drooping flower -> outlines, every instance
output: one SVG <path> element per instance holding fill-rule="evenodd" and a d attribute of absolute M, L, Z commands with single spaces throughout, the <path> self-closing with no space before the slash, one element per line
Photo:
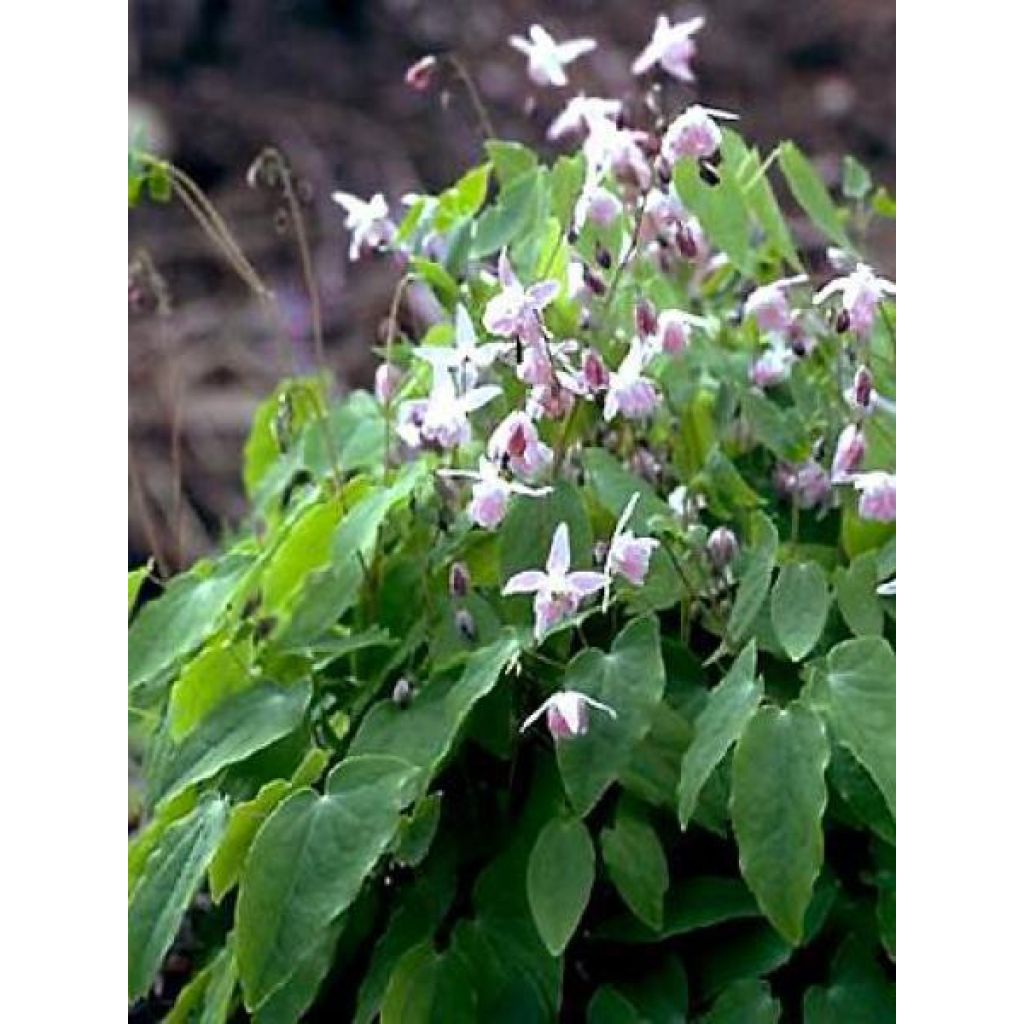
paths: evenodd
<path fill-rule="evenodd" d="M 831 469 L 833 482 L 843 482 L 859 469 L 866 454 L 866 439 L 863 432 L 857 424 L 848 424 L 841 433 L 837 443 L 836 450 Z"/>
<path fill-rule="evenodd" d="M 483 315 L 483 325 L 490 333 L 503 337 L 518 337 L 526 343 L 536 343 L 541 341 L 541 318 L 543 309 L 557 296 L 561 285 L 555 280 L 544 280 L 525 289 L 515 274 L 506 250 L 502 250 L 499 260 L 498 274 L 501 290 L 489 300 Z"/>
<path fill-rule="evenodd" d="M 586 96 L 581 94 L 570 99 L 565 108 L 552 122 L 547 131 L 547 138 L 552 141 L 557 141 L 571 134 L 583 135 L 590 130 L 590 122 L 599 119 L 613 121 L 620 113 L 623 105 L 620 100 Z"/>
<path fill-rule="evenodd" d="M 399 415 L 398 433 L 412 447 L 424 442 L 434 444 L 444 449 L 450 449 L 467 443 L 472 438 L 468 415 L 502 394 L 500 387 L 488 386 L 472 389 L 458 395 L 451 373 L 442 368 L 435 368 L 431 392 L 427 399 L 404 403 Z"/>
<path fill-rule="evenodd" d="M 403 377 L 401 370 L 395 365 L 387 363 L 381 363 L 376 369 L 374 379 L 374 393 L 378 402 L 383 405 L 388 405 L 397 391 Z"/>
<path fill-rule="evenodd" d="M 896 475 L 881 471 L 872 471 L 854 475 L 850 480 L 860 494 L 858 512 L 862 519 L 883 522 L 893 522 L 896 518 Z"/>
<path fill-rule="evenodd" d="M 426 55 L 415 62 L 407 68 L 405 75 L 405 84 L 417 92 L 425 92 L 430 86 L 434 77 L 438 62 L 435 55 Z"/>
<path fill-rule="evenodd" d="M 674 239 L 677 231 L 687 216 L 684 207 L 675 193 L 656 188 L 649 192 L 643 208 L 637 240 L 644 244 L 659 240 L 670 242 Z"/>
<path fill-rule="evenodd" d="M 560 691 L 547 699 L 523 721 L 520 732 L 524 732 L 543 715 L 546 715 L 546 722 L 549 732 L 553 739 L 560 740 L 586 735 L 589 725 L 588 705 L 606 713 L 612 718 L 617 718 L 617 713 L 613 708 L 595 699 L 576 691 Z"/>
<path fill-rule="evenodd" d="M 696 45 L 692 37 L 704 26 L 704 19 L 700 16 L 672 24 L 665 15 L 658 15 L 652 38 L 631 66 L 634 75 L 644 74 L 658 63 L 669 74 L 683 82 L 693 82 L 694 76 L 690 65 L 696 53 Z"/>
<path fill-rule="evenodd" d="M 662 144 L 662 155 L 673 165 L 685 157 L 704 158 L 713 156 L 720 148 L 722 141 L 722 133 L 715 120 L 736 120 L 738 115 L 725 111 L 693 104 L 671 123 L 665 133 Z"/>
<path fill-rule="evenodd" d="M 617 574 L 624 577 L 635 586 L 642 586 L 648 572 L 650 557 L 659 544 L 656 539 L 648 537 L 637 538 L 631 529 L 626 528 L 641 494 L 635 491 L 628 501 L 615 527 L 608 549 L 605 564 L 606 583 L 604 593 L 603 608 L 606 612 L 610 601 L 610 586 L 612 575 Z"/>
<path fill-rule="evenodd" d="M 541 25 L 532 24 L 529 31 L 529 39 L 516 35 L 509 37 L 509 44 L 528 58 L 528 75 L 537 86 L 564 86 L 568 81 L 564 69 L 568 64 L 596 48 L 596 41 L 590 38 L 580 38 L 558 43 L 553 38 Z"/>
<path fill-rule="evenodd" d="M 642 340 L 634 339 L 619 368 L 609 374 L 609 386 L 604 408 L 604 418 L 609 421 L 618 413 L 629 419 L 640 419 L 651 414 L 657 406 L 658 394 L 652 381 L 641 375 L 650 353 Z"/>
<path fill-rule="evenodd" d="M 576 204 L 573 221 L 576 231 L 581 230 L 584 224 L 589 222 L 601 227 L 609 227 L 621 213 L 623 208 L 620 199 L 603 186 L 587 183 L 581 192 Z"/>
<path fill-rule="evenodd" d="M 831 481 L 829 473 L 814 459 L 809 459 L 793 469 L 791 497 L 800 508 L 809 509 L 825 504 L 831 493 Z"/>
<path fill-rule="evenodd" d="M 706 543 L 706 549 L 713 566 L 720 571 L 726 569 L 735 559 L 739 552 L 739 544 L 735 534 L 731 529 L 725 526 L 718 526 L 710 535 Z"/>
<path fill-rule="evenodd" d="M 788 287 L 807 282 L 807 276 L 803 274 L 779 280 L 757 288 L 747 297 L 744 308 L 745 315 L 753 318 L 762 332 L 785 332 L 790 326 L 793 316 L 785 291 Z"/>
<path fill-rule="evenodd" d="M 456 309 L 455 318 L 454 347 L 444 346 L 420 346 L 413 349 L 413 355 L 431 364 L 435 374 L 443 370 L 453 370 L 462 389 L 472 388 L 476 384 L 478 369 L 488 368 L 497 357 L 510 349 L 510 343 L 493 343 L 477 344 L 477 335 L 470 316 L 464 305 L 459 304 Z"/>
<path fill-rule="evenodd" d="M 681 310 L 669 309 L 661 312 L 658 317 L 655 341 L 657 351 L 666 355 L 679 355 L 690 345 L 690 327 L 703 325 L 704 321 L 700 318 Z"/>
<path fill-rule="evenodd" d="M 485 529 L 492 530 L 502 523 L 508 509 L 508 503 L 513 493 L 529 497 L 540 497 L 550 493 L 551 487 L 530 487 L 503 477 L 499 466 L 487 458 L 481 457 L 478 464 L 478 471 L 462 470 L 440 470 L 440 475 L 451 478 L 461 478 L 473 480 L 472 495 L 467 511 L 473 523 Z"/>
<path fill-rule="evenodd" d="M 535 636 L 539 640 L 556 625 L 575 614 L 582 600 L 587 596 L 601 590 L 605 583 L 605 574 L 589 571 L 568 571 L 571 559 L 568 526 L 563 522 L 556 529 L 551 544 L 545 570 L 528 570 L 516 574 L 507 581 L 502 591 L 503 595 L 534 593 Z"/>
<path fill-rule="evenodd" d="M 774 342 L 759 355 L 751 366 L 750 375 L 751 382 L 759 388 L 764 389 L 777 385 L 789 377 L 795 357 L 789 347 L 779 342 Z"/>
<path fill-rule="evenodd" d="M 487 455 L 494 462 L 507 465 L 517 475 L 530 479 L 534 478 L 549 466 L 553 458 L 551 448 L 541 440 L 536 426 L 531 417 L 524 412 L 516 410 L 505 417 L 494 430 L 487 444 Z"/>
<path fill-rule="evenodd" d="M 646 133 L 619 127 L 607 118 L 589 118 L 589 134 L 583 145 L 583 152 L 586 165 L 586 181 L 593 183 L 600 182 L 609 171 L 622 183 L 645 191 L 650 187 L 652 176 L 649 159 L 640 144 L 646 137 Z"/>
<path fill-rule="evenodd" d="M 389 217 L 387 204 L 382 193 L 377 193 L 367 202 L 352 194 L 342 191 L 335 191 L 330 198 L 345 209 L 347 215 L 345 226 L 352 234 L 348 254 L 351 261 L 357 261 L 362 253 L 385 246 L 391 242 L 396 232 L 396 227 Z"/>
<path fill-rule="evenodd" d="M 822 288 L 814 297 L 814 304 L 819 305 L 836 293 L 840 293 L 842 308 L 848 316 L 849 328 L 859 335 L 869 334 L 873 327 L 877 310 L 885 294 L 896 295 L 896 284 L 876 275 L 870 267 L 863 263 L 858 263 L 853 272 L 846 276 L 834 279 Z"/>

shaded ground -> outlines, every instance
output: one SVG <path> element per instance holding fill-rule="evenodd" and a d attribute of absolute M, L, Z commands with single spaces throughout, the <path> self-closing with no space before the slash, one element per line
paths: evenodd
<path fill-rule="evenodd" d="M 394 201 L 405 192 L 442 188 L 480 156 L 480 138 L 464 93 L 454 90 L 444 110 L 435 95 L 412 94 L 401 82 L 404 68 L 422 53 L 458 49 L 476 78 L 499 135 L 535 142 L 568 94 L 553 91 L 537 97 L 538 110 L 526 112 L 523 58 L 506 45 L 506 36 L 540 20 L 557 36 L 593 35 L 600 49 L 573 67 L 572 86 L 592 94 L 639 94 L 628 70 L 661 10 L 681 16 L 706 13 L 697 66 L 701 101 L 743 113 L 743 132 L 766 148 L 789 136 L 814 155 L 826 175 L 836 175 L 842 153 L 853 152 L 892 190 L 895 183 L 895 0 L 730 0 L 673 7 L 659 1 L 591 2 L 377 0 L 371 3 L 318 0 L 136 0 L 131 6 L 130 106 L 153 143 L 196 178 L 228 219 L 248 255 L 284 302 L 299 364 L 309 362 L 309 313 L 293 239 L 277 222 L 276 199 L 247 188 L 244 171 L 261 148 L 272 143 L 286 152 L 300 178 L 325 316 L 328 359 L 342 386 L 366 385 L 372 371 L 370 352 L 398 273 L 386 260 L 348 266 L 342 212 L 328 197 L 337 186 L 365 196 L 380 189 Z M 170 313 L 160 318 L 147 305 L 130 318 L 129 377 L 132 465 L 128 560 L 135 564 L 156 548 L 170 566 L 186 564 L 211 547 L 224 528 L 242 516 L 240 453 L 253 407 L 271 388 L 282 370 L 265 313 L 220 261 L 186 212 L 175 206 L 139 208 L 129 216 L 129 249 L 148 251 L 167 284 Z M 891 272 L 895 263 L 895 233 L 875 239 L 874 260 Z"/>

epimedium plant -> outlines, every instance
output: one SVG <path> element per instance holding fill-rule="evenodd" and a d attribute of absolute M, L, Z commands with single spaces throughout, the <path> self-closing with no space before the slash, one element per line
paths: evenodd
<path fill-rule="evenodd" d="M 355 260 L 373 250 L 390 252 L 403 268 L 373 391 L 336 399 L 325 376 L 285 379 L 256 412 L 243 464 L 251 515 L 222 553 L 171 579 L 131 617 L 147 568 L 129 574 L 129 688 L 132 728 L 145 744 L 145 821 L 129 845 L 129 999 L 146 997 L 187 914 L 197 919 L 198 961 L 166 1020 L 288 1022 L 318 1014 L 360 1022 L 471 1021 L 880 1021 L 894 1018 L 895 908 L 895 288 L 861 261 L 859 248 L 871 218 L 895 216 L 894 202 L 848 159 L 839 203 L 792 142 L 763 158 L 715 111 L 695 105 L 629 117 L 620 101 L 577 96 L 550 126 L 553 142 L 577 138 L 580 149 L 546 164 L 524 144 L 488 139 L 485 160 L 438 196 L 408 196 L 405 217 L 393 223 L 385 200 L 340 194 Z M 662 18 L 634 70 L 689 80 L 699 20 L 674 26 Z M 536 86 L 558 85 L 592 40 L 559 44 L 537 27 L 514 41 Z M 130 163 L 131 200 L 183 193 L 217 227 L 181 171 L 142 153 Z M 810 274 L 774 193 L 778 175 L 828 246 L 827 271 Z M 400 333 L 396 313 L 404 288 L 429 287 L 443 312 L 421 338 Z M 424 91 L 442 66 L 431 57 L 409 69 L 409 84 Z"/>

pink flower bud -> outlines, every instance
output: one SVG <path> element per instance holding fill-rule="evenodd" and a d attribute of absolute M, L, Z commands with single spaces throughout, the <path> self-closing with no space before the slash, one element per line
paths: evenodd
<path fill-rule="evenodd" d="M 832 478 L 837 481 L 842 480 L 857 471 L 862 463 L 866 453 L 866 440 L 864 434 L 856 424 L 849 424 L 842 432 L 838 440 L 835 454 L 832 465 Z"/>
<path fill-rule="evenodd" d="M 411 88 L 418 92 L 425 92 L 432 83 L 438 62 L 436 57 L 432 55 L 427 55 L 413 63 L 407 70 L 405 74 L 405 83 Z"/>
<path fill-rule="evenodd" d="M 374 394 L 380 404 L 385 405 L 389 404 L 397 391 L 403 377 L 402 372 L 394 365 L 387 363 L 382 363 L 376 368 L 374 380 Z"/>
<path fill-rule="evenodd" d="M 658 318 L 657 332 L 658 336 L 658 346 L 661 352 L 667 355 L 678 355 L 688 347 L 690 340 L 690 328 L 685 316 L 680 310 L 664 310 Z"/>
<path fill-rule="evenodd" d="M 874 390 L 873 385 L 873 376 L 867 367 L 862 365 L 857 370 L 854 378 L 853 393 L 854 400 L 857 405 L 865 409 L 870 409 L 873 403 Z"/>
<path fill-rule="evenodd" d="M 657 312 L 651 302 L 643 297 L 634 308 L 634 318 L 637 332 L 644 337 L 653 335 L 658 327 L 658 319 Z"/>
<path fill-rule="evenodd" d="M 793 499 L 801 508 L 808 509 L 824 504 L 831 492 L 831 480 L 829 475 L 821 465 L 811 458 L 796 468 L 793 489 Z"/>
<path fill-rule="evenodd" d="M 894 474 L 878 471 L 860 474 L 853 479 L 854 486 L 860 493 L 858 512 L 862 519 L 883 522 L 891 522 L 896 520 L 896 478 Z"/>
<path fill-rule="evenodd" d="M 469 571 L 466 565 L 461 562 L 454 562 L 451 566 L 449 573 L 449 592 L 451 596 L 458 598 L 465 598 L 469 593 L 471 586 L 471 579 Z"/>
<path fill-rule="evenodd" d="M 583 356 L 583 377 L 587 388 L 592 394 L 607 389 L 610 380 L 610 376 L 601 356 L 595 349 L 587 348 Z"/>
<path fill-rule="evenodd" d="M 739 544 L 733 531 L 726 526 L 719 526 L 709 536 L 706 546 L 708 554 L 714 567 L 721 571 L 733 562 L 739 552 Z"/>

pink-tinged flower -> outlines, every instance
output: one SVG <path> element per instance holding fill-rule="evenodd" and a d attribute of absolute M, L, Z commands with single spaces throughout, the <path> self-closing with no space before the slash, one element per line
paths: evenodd
<path fill-rule="evenodd" d="M 555 741 L 585 735 L 589 726 L 588 705 L 606 713 L 613 719 L 617 718 L 617 713 L 613 708 L 595 699 L 576 691 L 561 691 L 551 696 L 524 721 L 520 731 L 524 732 L 542 716 L 546 714 L 546 723 L 550 734 Z"/>
<path fill-rule="evenodd" d="M 861 519 L 883 522 L 893 522 L 896 518 L 896 475 L 879 470 L 855 475 L 851 481 L 860 494 L 858 510 Z"/>
<path fill-rule="evenodd" d="M 472 438 L 468 415 L 503 393 L 497 385 L 477 388 L 458 395 L 449 371 L 439 368 L 434 371 L 432 388 L 428 399 L 404 403 L 399 415 L 398 432 L 400 437 L 413 447 L 425 443 L 434 444 L 444 449 L 450 449 L 467 443 Z"/>
<path fill-rule="evenodd" d="M 605 583 L 605 574 L 589 571 L 568 571 L 571 561 L 568 526 L 563 522 L 557 528 L 554 534 L 546 564 L 546 571 L 532 570 L 517 573 L 507 581 L 502 592 L 504 596 L 534 593 L 535 637 L 539 640 L 556 625 L 574 614 L 585 597 L 602 589 Z"/>
<path fill-rule="evenodd" d="M 844 482 L 860 468 L 866 454 L 866 437 L 857 424 L 848 424 L 840 435 L 832 465 L 831 471 L 833 482 Z"/>
<path fill-rule="evenodd" d="M 673 193 L 658 189 L 652 189 L 648 194 L 643 210 L 638 238 L 643 245 L 660 239 L 668 242 L 672 241 L 687 215 L 685 210 L 677 196 Z"/>
<path fill-rule="evenodd" d="M 523 358 L 516 368 L 516 376 L 522 381 L 534 387 L 544 387 L 551 383 L 554 376 L 554 368 L 546 346 L 542 343 L 528 344 L 523 353 Z"/>
<path fill-rule="evenodd" d="M 478 345 L 476 332 L 469 314 L 461 303 L 456 309 L 455 318 L 454 347 L 442 346 L 421 346 L 413 349 L 411 354 L 431 364 L 435 374 L 447 370 L 453 370 L 462 389 L 473 388 L 476 382 L 478 369 L 488 368 L 496 358 L 511 348 L 511 343 L 489 343 Z"/>
<path fill-rule="evenodd" d="M 639 339 L 634 339 L 618 370 L 610 372 L 608 390 L 604 408 L 604 419 L 611 420 L 618 412 L 628 419 L 640 419 L 651 414 L 657 406 L 658 394 L 652 381 L 641 375 L 650 353 L 645 344 Z"/>
<path fill-rule="evenodd" d="M 837 278 L 825 285 L 814 297 L 814 304 L 820 304 L 836 293 L 841 293 L 842 308 L 849 317 L 849 328 L 859 335 L 868 335 L 873 327 L 877 309 L 885 294 L 895 295 L 896 287 L 893 282 L 877 276 L 870 267 L 859 262 L 853 272 L 844 277 Z"/>
<path fill-rule="evenodd" d="M 543 27 L 533 24 L 529 31 L 529 40 L 518 35 L 509 37 L 509 44 L 528 58 L 528 75 L 537 86 L 564 86 L 568 82 L 564 69 L 567 65 L 581 56 L 595 49 L 596 43 L 592 38 L 579 38 L 558 44 Z"/>
<path fill-rule="evenodd" d="M 557 141 L 571 134 L 583 135 L 589 131 L 590 122 L 599 119 L 614 121 L 622 110 L 622 104 L 620 100 L 579 95 L 571 98 L 563 110 L 552 122 L 547 131 L 547 138 L 552 141 Z"/>
<path fill-rule="evenodd" d="M 502 289 L 488 301 L 483 317 L 483 325 L 490 333 L 503 337 L 518 337 L 526 343 L 540 343 L 542 336 L 541 327 L 543 310 L 558 294 L 560 286 L 557 280 L 546 280 L 524 288 L 515 274 L 508 257 L 507 250 L 503 250 L 499 259 L 498 277 Z"/>
<path fill-rule="evenodd" d="M 776 385 L 788 379 L 795 357 L 788 347 L 782 344 L 773 344 L 758 356 L 750 368 L 750 380 L 758 388 L 765 389 Z"/>
<path fill-rule="evenodd" d="M 351 261 L 358 260 L 361 254 L 387 245 L 392 241 L 396 232 L 396 227 L 389 217 L 387 204 L 382 194 L 378 192 L 367 202 L 354 195 L 341 191 L 335 191 L 330 198 L 345 209 L 347 215 L 345 226 L 352 234 L 348 255 Z"/>
<path fill-rule="evenodd" d="M 672 25 L 664 15 L 658 15 L 651 40 L 632 65 L 633 75 L 642 75 L 658 64 L 669 74 L 683 82 L 692 82 L 694 77 L 690 64 L 696 54 L 696 45 L 692 37 L 704 26 L 704 19 L 698 16 Z"/>
<path fill-rule="evenodd" d="M 440 476 L 473 480 L 472 497 L 466 511 L 475 524 L 489 530 L 496 528 L 504 519 L 511 496 L 515 494 L 531 497 L 540 497 L 552 492 L 550 487 L 533 488 L 504 478 L 498 465 L 489 459 L 481 457 L 478 464 L 478 471 L 460 470 L 440 470 Z"/>
<path fill-rule="evenodd" d="M 577 231 L 581 230 L 584 224 L 589 222 L 601 227 L 610 227 L 623 211 L 622 202 L 611 192 L 602 186 L 594 184 L 586 184 L 580 194 L 574 212 L 573 222 Z"/>
<path fill-rule="evenodd" d="M 807 281 L 807 276 L 802 274 L 773 282 L 755 289 L 747 298 L 744 309 L 745 315 L 753 318 L 762 332 L 784 333 L 791 325 L 793 314 L 784 289 Z"/>
<path fill-rule="evenodd" d="M 872 414 L 879 409 L 895 417 L 896 413 L 896 406 L 893 401 L 879 394 L 873 385 L 873 377 L 868 367 L 861 365 L 855 374 L 852 386 L 844 392 L 844 397 L 849 405 L 855 412 L 865 416 Z"/>
<path fill-rule="evenodd" d="M 610 171 L 620 183 L 644 190 L 650 187 L 652 175 L 649 159 L 639 142 L 646 138 L 646 133 L 622 128 L 604 118 L 590 118 L 589 123 L 589 134 L 583 145 L 583 152 L 587 167 L 586 181 L 596 184 Z"/>
<path fill-rule="evenodd" d="M 663 354 L 672 356 L 680 354 L 689 346 L 691 337 L 690 333 L 691 327 L 705 324 L 702 319 L 680 310 L 670 309 L 661 312 L 658 317 L 657 330 L 655 340 L 657 351 Z"/>
<path fill-rule="evenodd" d="M 724 111 L 693 104 L 669 125 L 663 138 L 662 154 L 671 165 L 686 157 L 703 158 L 713 156 L 720 148 L 722 141 L 722 133 L 715 120 L 737 120 L 737 115 Z"/>
<path fill-rule="evenodd" d="M 606 612 L 610 601 L 610 586 L 612 575 L 617 574 L 624 577 L 635 586 L 642 586 L 647 574 L 651 555 L 660 543 L 656 539 L 647 537 L 639 538 L 626 526 L 634 511 L 640 496 L 639 492 L 635 492 L 628 501 L 617 523 L 610 542 L 605 563 L 606 583 L 604 593 L 603 608 Z"/>
<path fill-rule="evenodd" d="M 735 534 L 731 529 L 725 526 L 718 526 L 710 535 L 706 543 L 706 549 L 713 566 L 720 571 L 725 570 L 735 559 L 739 552 L 739 544 Z"/>
<path fill-rule="evenodd" d="M 892 580 L 879 584 L 875 592 L 880 596 L 896 596 L 896 579 L 894 576 Z"/>
<path fill-rule="evenodd" d="M 537 418 L 545 417 L 554 420 L 561 420 L 571 412 L 575 402 L 574 392 L 568 387 L 564 386 L 561 379 L 566 374 L 560 373 L 557 378 L 548 385 L 543 387 L 533 388 L 528 398 L 526 408 L 529 414 Z"/>
<path fill-rule="evenodd" d="M 552 450 L 540 438 L 536 425 L 528 415 L 521 411 L 514 411 L 504 418 L 491 435 L 487 444 L 487 454 L 490 459 L 507 466 L 518 475 L 530 479 L 534 478 L 546 469 L 552 461 Z"/>
<path fill-rule="evenodd" d="M 432 55 L 426 55 L 410 65 L 405 74 L 405 84 L 417 92 L 425 92 L 432 83 L 438 62 L 436 57 Z"/>
<path fill-rule="evenodd" d="M 599 352 L 592 348 L 587 348 L 583 354 L 582 365 L 582 379 L 589 393 L 594 394 L 607 389 L 610 383 L 610 376 L 606 366 Z"/>
<path fill-rule="evenodd" d="M 403 376 L 398 367 L 388 363 L 382 363 L 376 369 L 374 379 L 374 393 L 378 402 L 383 405 L 389 404 L 400 386 Z"/>
<path fill-rule="evenodd" d="M 826 503 L 831 493 L 831 479 L 826 470 L 815 459 L 810 459 L 795 468 L 791 479 L 792 499 L 800 508 L 809 509 Z"/>

